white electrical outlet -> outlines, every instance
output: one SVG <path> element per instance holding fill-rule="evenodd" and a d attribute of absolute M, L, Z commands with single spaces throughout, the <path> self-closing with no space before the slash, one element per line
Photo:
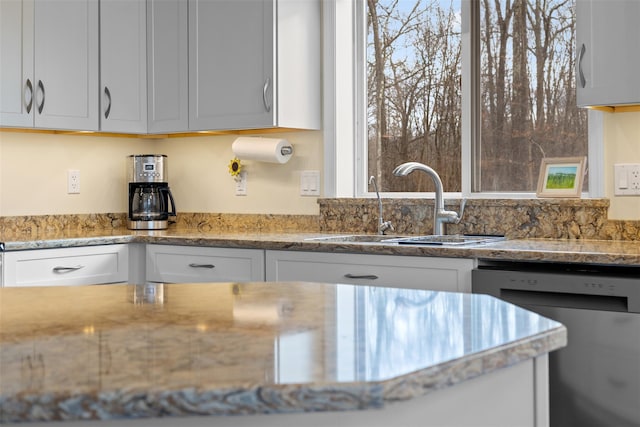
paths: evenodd
<path fill-rule="evenodd" d="M 238 196 L 246 196 L 247 194 L 247 178 L 246 171 L 241 171 L 235 178 L 236 184 L 235 195 Z"/>
<path fill-rule="evenodd" d="M 633 196 L 640 195 L 640 164 L 614 164 L 614 195 L 629 196 Z"/>
<path fill-rule="evenodd" d="M 80 170 L 68 170 L 67 179 L 68 177 L 67 184 L 67 194 L 80 194 Z"/>

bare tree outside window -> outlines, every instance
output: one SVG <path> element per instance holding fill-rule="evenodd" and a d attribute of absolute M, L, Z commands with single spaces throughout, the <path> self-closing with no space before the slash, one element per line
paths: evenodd
<path fill-rule="evenodd" d="M 585 156 L 587 152 L 587 111 L 576 108 L 575 47 L 575 0 L 500 0 L 481 0 L 481 141 L 480 159 L 481 183 L 475 183 L 479 191 L 535 191 L 540 163 L 542 157 L 562 157 Z"/>
<path fill-rule="evenodd" d="M 480 5 L 480 100 L 481 124 L 478 157 L 473 160 L 480 171 L 479 182 L 472 183 L 474 191 L 497 192 L 535 192 L 541 157 L 586 156 L 587 148 L 586 111 L 576 108 L 574 64 L 575 0 L 478 0 Z M 394 178 L 391 172 L 396 165 L 406 161 L 417 161 L 433 167 L 441 176 L 445 191 L 461 192 L 461 83 L 461 65 L 460 0 L 367 0 L 368 22 L 367 58 L 368 112 L 368 173 L 377 177 L 381 190 L 387 192 L 412 192 L 433 191 L 431 180 L 425 174 L 414 174 L 407 178 Z"/>

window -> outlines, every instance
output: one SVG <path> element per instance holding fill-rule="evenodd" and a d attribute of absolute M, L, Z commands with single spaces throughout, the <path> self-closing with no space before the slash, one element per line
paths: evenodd
<path fill-rule="evenodd" d="M 575 15 L 574 0 L 519 1 L 471 0 L 469 8 L 462 9 L 461 0 L 366 0 L 366 102 L 367 106 L 366 165 L 364 173 L 377 178 L 379 188 L 385 192 L 416 192 L 433 191 L 432 183 L 424 173 L 402 178 L 394 177 L 391 172 L 399 163 L 417 161 L 431 166 L 439 173 L 446 192 L 535 192 L 541 157 L 587 156 L 587 111 L 576 108 L 574 63 Z M 479 81 L 469 117 L 477 117 L 469 139 L 463 140 L 463 111 L 462 86 Z M 470 10 L 476 30 L 471 32 L 471 56 L 477 62 L 463 58 L 462 10 Z M 470 171 L 463 171 L 462 154 L 466 143 L 471 154 Z M 464 173 L 471 173 L 470 188 L 463 188 Z"/>

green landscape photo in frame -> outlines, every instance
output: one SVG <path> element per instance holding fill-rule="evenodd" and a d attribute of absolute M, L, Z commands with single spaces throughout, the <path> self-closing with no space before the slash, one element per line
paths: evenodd
<path fill-rule="evenodd" d="M 536 193 L 538 197 L 580 197 L 583 183 L 586 161 L 586 157 L 572 157 L 568 158 L 543 158 L 541 163 L 537 191 Z"/>

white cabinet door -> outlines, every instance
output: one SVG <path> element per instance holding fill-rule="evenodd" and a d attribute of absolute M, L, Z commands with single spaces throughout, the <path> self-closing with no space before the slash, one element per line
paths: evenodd
<path fill-rule="evenodd" d="M 640 69 L 640 55 L 638 51 L 640 43 L 640 0 L 577 0 L 576 5 L 577 28 L 576 33 L 577 67 L 577 105 L 582 106 L 602 106 L 628 104 L 636 104 L 640 102 L 640 86 L 638 82 L 638 69 Z"/>
<path fill-rule="evenodd" d="M 34 100 L 35 116 L 35 126 L 39 128 L 85 130 L 99 130 L 98 101 L 98 87 L 99 19 L 98 0 L 35 0 L 35 75 L 34 90 L 36 95 Z"/>
<path fill-rule="evenodd" d="M 4 287 L 86 285 L 112 283 L 124 283 L 128 281 L 128 246 L 124 244 L 112 245 L 18 251 L 12 251 L 4 253 L 3 271 Z"/>
<path fill-rule="evenodd" d="M 147 133 L 147 128 L 147 72 L 146 16 L 147 10 L 145 1 L 115 0 L 100 0 L 100 118 L 102 131 L 112 132 Z"/>
<path fill-rule="evenodd" d="M 33 127 L 34 113 L 34 85 L 33 46 L 34 4 L 33 0 L 1 0 L 0 5 L 0 126 Z"/>
<path fill-rule="evenodd" d="M 475 261 L 471 259 L 420 257 L 381 255 L 285 251 L 266 251 L 266 281 L 307 281 L 333 283 L 341 283 L 444 291 L 471 292 L 471 273 Z"/>
<path fill-rule="evenodd" d="M 188 130 L 188 94 L 188 59 L 187 2 L 183 0 L 152 0 L 147 2 L 148 13 L 147 18 L 147 56 L 148 78 L 147 84 L 148 92 L 148 132 L 152 133 L 169 132 L 179 132 Z"/>
<path fill-rule="evenodd" d="M 219 282 L 264 281 L 264 251 L 257 249 L 235 249 L 185 246 L 157 245 L 149 244 L 146 251 L 146 275 L 147 281 L 154 282 L 179 283 Z"/>
<path fill-rule="evenodd" d="M 320 3 L 316 0 L 189 0 L 189 124 L 191 130 L 206 130 L 267 128 L 276 126 L 315 129 L 320 128 Z"/>
<path fill-rule="evenodd" d="M 256 127 L 270 127 L 274 125 L 272 105 L 274 69 L 273 57 L 274 47 L 274 0 L 191 0 L 189 4 L 190 126 L 191 130 L 226 129 Z"/>

